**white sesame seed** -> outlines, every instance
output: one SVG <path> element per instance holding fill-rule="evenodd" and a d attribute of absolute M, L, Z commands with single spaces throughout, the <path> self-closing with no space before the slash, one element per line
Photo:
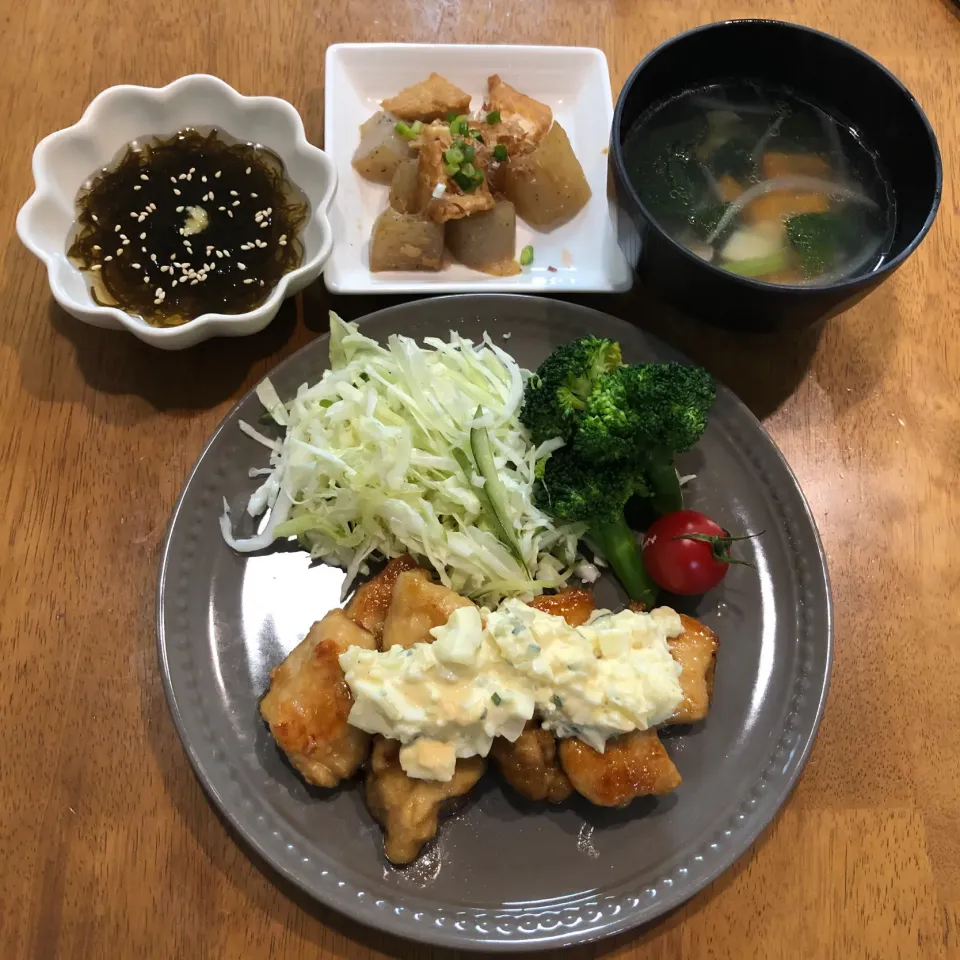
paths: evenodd
<path fill-rule="evenodd" d="M 118 224 L 115 227 L 115 232 L 119 233 L 121 230 L 121 226 L 122 225 Z M 135 213 L 131 214 L 131 215 L 135 217 L 136 215 Z"/>
<path fill-rule="evenodd" d="M 264 286 L 264 281 L 262 280 L 259 281 L 259 286 L 262 287 Z"/>
<path fill-rule="evenodd" d="M 151 261 L 155 263 L 157 262 L 157 258 L 156 254 L 151 254 L 150 257 Z"/>
<path fill-rule="evenodd" d="M 251 198 L 257 198 L 258 196 L 258 194 L 254 192 L 251 192 L 250 194 Z"/>
<path fill-rule="evenodd" d="M 99 252 L 101 249 L 100 245 L 95 245 L 92 247 L 92 251 Z"/>
<path fill-rule="evenodd" d="M 138 184 L 133 186 L 134 191 L 138 191 L 142 189 L 141 185 Z"/>
<path fill-rule="evenodd" d="M 248 166 L 245 171 L 245 172 L 248 176 L 251 172 L 251 170 L 252 168 Z"/>
<path fill-rule="evenodd" d="M 145 233 L 147 232 L 141 232 L 140 236 L 139 234 L 139 239 L 143 240 L 146 239 L 147 234 Z"/>
<path fill-rule="evenodd" d="M 263 212 L 261 211 L 254 214 L 254 219 L 256 223 L 260 223 L 263 219 Z"/>
<path fill-rule="evenodd" d="M 231 254 L 229 249 L 224 249 L 222 252 L 224 256 L 230 258 Z"/>
<path fill-rule="evenodd" d="M 226 207 L 224 206 L 219 206 L 217 210 L 222 212 L 226 210 Z"/>
<path fill-rule="evenodd" d="M 133 263 L 131 264 L 132 268 L 133 268 L 138 270 L 142 268 L 140 263 Z"/>
<path fill-rule="evenodd" d="M 239 200 L 235 200 L 231 205 L 232 207 L 236 207 L 240 205 L 240 201 Z"/>
<path fill-rule="evenodd" d="M 183 212 L 184 208 L 184 206 L 180 205 L 175 208 L 176 212 L 181 213 L 179 212 Z"/>
<path fill-rule="evenodd" d="M 140 180 L 143 181 L 149 181 L 149 177 L 145 174 L 141 174 L 140 176 Z"/>
<path fill-rule="evenodd" d="M 171 176 L 170 179 L 173 184 L 176 185 L 177 181 L 176 177 Z"/>
<path fill-rule="evenodd" d="M 148 252 L 146 247 L 142 246 L 141 248 L 142 252 L 146 254 Z"/>
<path fill-rule="evenodd" d="M 271 225 L 266 221 L 264 221 L 260 223 L 260 227 L 261 229 L 269 227 Z"/>
<path fill-rule="evenodd" d="M 156 211 L 157 208 L 155 203 L 151 202 L 147 206 L 148 211 L 152 212 Z"/>
<path fill-rule="evenodd" d="M 91 267 L 91 270 L 98 270 L 102 269 L 100 264 L 96 264 Z"/>
<path fill-rule="evenodd" d="M 244 285 L 245 284 L 251 284 L 255 281 L 254 280 L 253 278 L 247 278 L 243 280 Z"/>
<path fill-rule="evenodd" d="M 222 251 L 216 249 L 215 253 L 216 257 L 222 259 L 223 255 Z"/>
<path fill-rule="evenodd" d="M 174 287 L 178 284 L 178 280 L 176 279 L 175 278 L 172 282 L 171 286 Z"/>
<path fill-rule="evenodd" d="M 269 216 L 272 212 L 272 207 L 269 207 L 265 209 L 265 214 Z"/>
<path fill-rule="evenodd" d="M 227 215 L 231 218 L 233 218 L 233 214 L 232 210 L 228 210 L 227 213 Z"/>
<path fill-rule="evenodd" d="M 279 239 L 279 241 L 281 244 L 286 242 L 287 236 L 286 234 L 282 234 Z"/>
<path fill-rule="evenodd" d="M 108 255 L 104 257 L 104 261 L 106 262 L 114 260 L 112 255 Z"/>
<path fill-rule="evenodd" d="M 144 283 L 149 285 L 150 279 L 148 275 L 144 275 Z"/>
<path fill-rule="evenodd" d="M 121 240 L 125 240 L 127 239 L 125 234 L 121 232 L 120 234 L 120 238 Z"/>
<path fill-rule="evenodd" d="M 239 270 L 246 270 L 246 265 L 243 263 L 238 261 L 236 264 Z"/>
<path fill-rule="evenodd" d="M 161 287 L 157 287 L 155 291 L 155 296 L 157 297 L 161 297 L 163 293 L 163 289 Z"/>
<path fill-rule="evenodd" d="M 96 214 L 91 214 L 91 218 L 92 218 L 94 222 L 98 222 L 98 218 Z"/>
<path fill-rule="evenodd" d="M 178 175 L 178 180 L 183 180 L 187 179 L 188 174 L 184 173 L 180 173 L 182 174 Z"/>
<path fill-rule="evenodd" d="M 181 195 L 181 191 L 178 189 L 174 188 L 173 192 L 176 196 L 180 196 Z"/>
<path fill-rule="evenodd" d="M 221 176 L 222 171 L 217 170 L 215 174 L 214 173 L 215 178 L 220 178 Z"/>
<path fill-rule="evenodd" d="M 191 174 L 192 174 L 196 172 L 196 168 L 194 167 L 190 167 L 188 173 Z"/>
<path fill-rule="evenodd" d="M 207 181 L 207 177 L 204 175 L 201 176 L 201 181 L 204 183 L 208 182 Z"/>
<path fill-rule="evenodd" d="M 146 219 L 147 214 L 142 214 L 137 218 L 137 222 L 139 223 Z"/>
<path fill-rule="evenodd" d="M 189 281 L 190 286 L 191 285 L 195 285 L 199 282 L 197 279 L 193 279 Z"/>

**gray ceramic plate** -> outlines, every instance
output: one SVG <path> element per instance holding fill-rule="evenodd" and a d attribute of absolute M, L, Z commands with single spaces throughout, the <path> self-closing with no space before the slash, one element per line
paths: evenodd
<path fill-rule="evenodd" d="M 713 707 L 704 724 L 671 730 L 664 738 L 684 781 L 673 795 L 610 811 L 575 802 L 558 809 L 521 802 L 489 771 L 464 810 L 443 825 L 439 837 L 416 865 L 401 871 L 383 859 L 380 836 L 355 786 L 329 793 L 308 788 L 282 758 L 256 712 L 271 667 L 299 642 L 313 622 L 338 603 L 341 571 L 311 564 L 303 553 L 283 548 L 256 556 L 238 556 L 224 545 L 217 526 L 223 495 L 238 519 L 255 484 L 247 470 L 265 463 L 264 449 L 241 433 L 236 420 L 256 421 L 262 410 L 251 393 L 228 415 L 203 453 L 174 512 L 160 572 L 158 607 L 159 652 L 170 706 L 191 763 L 217 805 L 264 859 L 318 900 L 376 928 L 428 943 L 509 952 L 584 942 L 641 924 L 680 904 L 727 868 L 747 849 L 786 798 L 809 753 L 825 699 L 832 653 L 830 596 L 823 554 L 812 518 L 794 477 L 767 434 L 734 395 L 721 389 L 706 436 L 680 467 L 699 476 L 689 490 L 688 504 L 723 520 L 734 530 L 767 532 L 744 549 L 757 568 L 733 567 L 722 586 L 684 609 L 706 621 L 721 637 Z M 476 295 L 425 300 L 379 311 L 363 320 L 364 333 L 381 339 L 393 334 L 445 336 L 451 328 L 477 339 L 485 329 L 528 367 L 535 367 L 555 345 L 588 332 L 620 340 L 627 361 L 677 358 L 666 346 L 618 319 L 568 303 L 515 296 Z M 282 397 L 320 376 L 327 362 L 327 337 L 316 339 L 270 374 Z M 615 585 L 599 583 L 599 600 L 617 604 Z"/>

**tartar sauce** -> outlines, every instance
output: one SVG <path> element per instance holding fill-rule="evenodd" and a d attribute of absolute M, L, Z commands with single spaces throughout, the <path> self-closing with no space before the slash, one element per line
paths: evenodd
<path fill-rule="evenodd" d="M 355 701 L 348 720 L 355 727 L 401 741 L 400 763 L 410 777 L 447 781 L 452 778 L 457 757 L 486 756 L 496 735 L 514 742 L 529 719 L 538 714 L 544 727 L 561 737 L 577 737 L 601 752 L 608 738 L 657 725 L 669 717 L 681 701 L 680 666 L 671 656 L 666 640 L 683 632 L 680 617 L 666 606 L 648 613 L 596 611 L 587 623 L 574 629 L 561 617 L 545 613 L 516 600 L 507 600 L 494 612 L 468 607 L 456 609 L 446 624 L 431 631 L 436 641 L 376 652 L 352 646 L 339 659 Z"/>

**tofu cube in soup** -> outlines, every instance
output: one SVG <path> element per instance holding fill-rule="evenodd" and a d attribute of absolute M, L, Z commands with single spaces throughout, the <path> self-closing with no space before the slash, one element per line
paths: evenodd
<path fill-rule="evenodd" d="M 411 214 L 419 211 L 420 207 L 418 195 L 419 189 L 419 165 L 416 159 L 402 161 L 396 168 L 390 186 L 389 203 L 392 208 L 401 214 Z"/>
<path fill-rule="evenodd" d="M 470 110 L 470 95 L 434 71 L 426 80 L 406 88 L 395 96 L 382 101 L 383 109 L 406 121 L 420 120 L 426 122 L 444 118 L 448 113 L 465 114 Z"/>
<path fill-rule="evenodd" d="M 378 183 L 389 184 L 392 180 L 397 167 L 405 161 L 416 158 L 410 140 L 400 135 L 396 130 L 397 116 L 386 112 L 379 112 L 369 119 L 360 127 L 361 141 L 353 159 L 353 166 L 364 178 Z"/>
<path fill-rule="evenodd" d="M 548 229 L 570 219 L 584 207 L 590 198 L 591 192 L 581 166 L 561 125 L 555 122 L 534 151 L 507 164 L 504 179 L 504 194 L 514 203 L 518 215 L 535 227 Z"/>
<path fill-rule="evenodd" d="M 516 247 L 516 214 L 514 206 L 510 201 L 501 200 L 490 210 L 477 213 L 463 219 L 451 220 L 446 224 L 446 244 L 453 256 L 463 264 L 476 269 L 481 269 L 514 260 Z"/>
<path fill-rule="evenodd" d="M 370 269 L 374 272 L 393 270 L 439 270 L 442 266 L 444 235 L 443 224 L 412 214 L 403 214 L 389 207 L 375 220 L 371 239 L 370 256 Z"/>

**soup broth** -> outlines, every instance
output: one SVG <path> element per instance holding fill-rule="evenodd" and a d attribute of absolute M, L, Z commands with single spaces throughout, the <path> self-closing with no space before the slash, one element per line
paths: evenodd
<path fill-rule="evenodd" d="M 893 238 L 896 215 L 895 202 L 877 158 L 850 125 L 789 91 L 764 88 L 752 83 L 730 82 L 691 90 L 649 109 L 625 136 L 623 154 L 629 177 L 646 207 L 670 236 L 698 256 L 732 273 L 768 282 L 792 284 L 825 284 L 874 271 L 884 263 Z"/>

